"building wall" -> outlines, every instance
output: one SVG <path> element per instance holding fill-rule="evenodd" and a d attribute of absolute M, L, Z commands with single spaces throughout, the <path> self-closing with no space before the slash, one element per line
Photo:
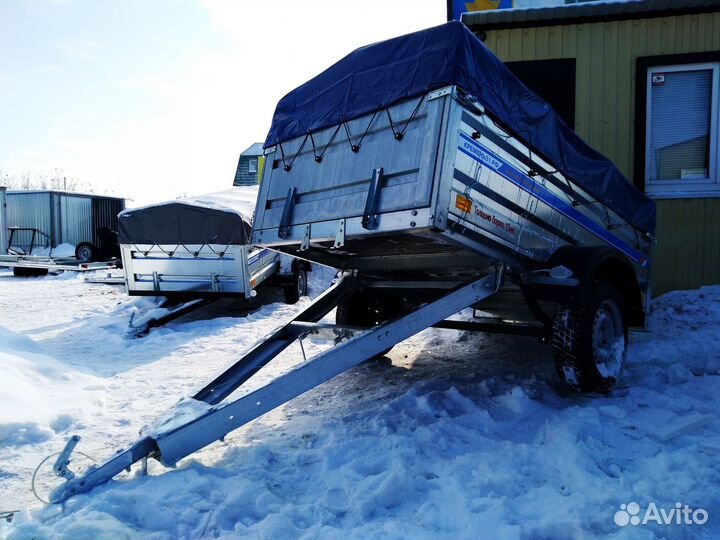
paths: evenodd
<path fill-rule="evenodd" d="M 11 193 L 6 193 L 7 227 L 35 228 L 51 238 L 54 237 L 53 213 L 50 192 Z M 13 240 L 13 245 L 22 248 L 25 252 L 30 252 L 32 241 L 32 233 L 28 231 L 22 231 L 14 233 Z M 52 247 L 49 238 L 36 234 L 34 249 Z"/>
<path fill-rule="evenodd" d="M 73 245 L 77 245 L 82 242 L 92 241 L 94 237 L 94 232 L 92 226 L 92 199 L 85 197 L 75 197 L 71 195 L 60 194 L 56 194 L 54 198 L 57 202 L 59 212 L 56 213 L 58 225 L 55 229 L 54 245 L 59 245 L 65 243 Z"/>
<path fill-rule="evenodd" d="M 712 51 L 720 51 L 720 13 L 544 27 L 488 30 L 485 44 L 504 61 L 576 58 L 576 84 L 575 129 L 584 140 L 611 159 L 629 179 L 633 178 L 635 121 L 635 91 L 636 61 L 639 57 Z M 658 200 L 658 244 L 654 253 L 653 284 L 656 295 L 674 289 L 694 288 L 704 284 L 720 283 L 720 264 L 717 239 L 720 235 L 720 198 Z"/>
<path fill-rule="evenodd" d="M 245 185 L 254 185 L 258 183 L 260 177 L 259 175 L 262 171 L 264 156 L 252 156 L 240 155 L 233 186 Z M 249 163 L 251 159 L 256 160 L 257 164 L 257 172 L 253 173 L 249 173 Z"/>

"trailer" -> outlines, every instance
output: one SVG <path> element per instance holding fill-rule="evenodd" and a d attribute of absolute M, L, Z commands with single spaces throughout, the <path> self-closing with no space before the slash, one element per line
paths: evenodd
<path fill-rule="evenodd" d="M 52 247 L 43 250 L 46 254 L 33 254 L 34 248 L 39 245 L 51 245 L 51 237 L 40 230 L 30 227 L 8 227 L 9 236 L 7 254 L 0 256 L 0 268 L 11 268 L 15 277 L 37 277 L 69 271 L 79 272 L 120 268 L 122 263 L 116 256 L 118 247 L 117 240 L 117 235 L 108 229 L 99 231 L 99 246 L 82 243 L 74 248 L 75 256 L 59 253 Z M 14 239 L 25 233 L 30 238 L 27 252 L 14 243 Z"/>
<path fill-rule="evenodd" d="M 448 24 L 359 49 L 286 96 L 279 102 L 266 143 L 266 164 L 256 209 L 252 242 L 259 246 L 340 269 L 336 283 L 292 320 L 256 344 L 228 368 L 146 430 L 134 444 L 77 479 L 66 468 L 75 440 L 70 440 L 55 469 L 69 480 L 51 493 L 51 500 L 59 503 L 108 479 L 150 456 L 169 466 L 278 406 L 429 327 L 531 335 L 552 347 L 558 375 L 579 392 L 608 393 L 618 381 L 626 355 L 629 326 L 643 326 L 649 303 L 650 248 L 654 240 L 654 203 L 630 185 L 613 164 L 583 143 L 544 102 L 527 89 L 461 23 Z M 292 343 L 307 337 L 328 339 L 333 346 L 262 387 L 233 400 L 230 395 Z M 464 308 L 474 308 L 483 318 L 469 321 L 449 318 Z M 326 320 L 335 311 L 335 323 Z"/>
<path fill-rule="evenodd" d="M 68 271 L 77 272 L 85 272 L 101 270 L 110 270 L 119 268 L 121 266 L 119 260 L 89 262 L 82 261 L 74 257 L 57 257 L 37 256 L 29 255 L 25 256 L 19 255 L 0 255 L 0 268 L 6 268 L 11 269 L 16 277 L 38 277 L 50 274 L 56 274 Z"/>
<path fill-rule="evenodd" d="M 127 210 L 119 215 L 120 247 L 127 291 L 130 296 L 150 296 L 163 298 L 156 316 L 136 318 L 130 321 L 130 330 L 137 333 L 177 318 L 216 299 L 228 297 L 248 301 L 256 296 L 260 287 L 282 287 L 287 303 L 294 303 L 307 293 L 307 274 L 311 265 L 299 260 L 293 260 L 268 249 L 255 247 L 249 243 L 252 217 L 258 193 L 258 186 L 236 186 L 225 191 L 180 199 Z"/>

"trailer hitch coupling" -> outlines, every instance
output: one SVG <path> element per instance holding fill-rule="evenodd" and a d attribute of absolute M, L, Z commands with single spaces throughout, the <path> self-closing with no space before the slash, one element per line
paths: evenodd
<path fill-rule="evenodd" d="M 71 480 L 75 477 L 75 473 L 68 468 L 70 461 L 70 457 L 75 447 L 81 438 L 77 435 L 73 435 L 68 441 L 56 461 L 53 467 L 53 471 L 56 476 L 63 478 L 67 480 Z"/>

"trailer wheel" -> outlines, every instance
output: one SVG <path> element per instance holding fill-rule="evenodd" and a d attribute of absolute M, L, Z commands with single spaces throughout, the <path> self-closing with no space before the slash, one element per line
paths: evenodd
<path fill-rule="evenodd" d="M 336 314 L 336 323 L 340 325 L 364 327 L 369 328 L 378 325 L 399 315 L 403 312 L 402 305 L 402 300 L 391 295 L 378 293 L 366 290 L 355 292 L 337 307 Z"/>
<path fill-rule="evenodd" d="M 589 295 L 586 302 L 575 301 L 558 309 L 553 322 L 553 337 L 552 341 L 553 355 L 557 371 L 562 379 L 575 390 L 585 393 L 609 393 L 618 381 L 627 353 L 628 334 L 623 297 L 618 289 L 606 282 L 600 282 Z"/>
<path fill-rule="evenodd" d="M 336 324 L 343 326 L 352 326 L 368 328 L 378 325 L 403 313 L 403 300 L 388 294 L 373 294 L 368 291 L 356 291 L 343 302 L 339 304 L 336 310 Z M 386 355 L 393 348 L 391 347 L 376 355 L 381 356 Z"/>
<path fill-rule="evenodd" d="M 91 262 L 97 259 L 97 249 L 95 245 L 89 242 L 82 242 L 76 246 L 75 252 L 76 258 L 83 262 Z"/>
<path fill-rule="evenodd" d="M 292 281 L 284 287 L 285 302 L 288 304 L 296 304 L 302 296 L 306 296 L 308 291 L 306 270 L 302 268 L 297 268 L 292 275 Z"/>

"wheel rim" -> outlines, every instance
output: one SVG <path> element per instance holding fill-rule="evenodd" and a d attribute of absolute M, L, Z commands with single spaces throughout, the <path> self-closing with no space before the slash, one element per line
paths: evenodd
<path fill-rule="evenodd" d="M 306 292 L 306 280 L 304 272 L 300 272 L 298 276 L 297 284 L 298 288 L 298 296 L 304 296 Z"/>
<path fill-rule="evenodd" d="M 615 301 L 608 299 L 601 303 L 596 312 L 593 324 L 593 355 L 599 374 L 606 378 L 618 378 L 626 357 L 626 343 L 621 310 Z"/>
<path fill-rule="evenodd" d="M 78 251 L 79 258 L 83 261 L 89 261 L 92 257 L 92 253 L 89 247 L 81 247 Z"/>

